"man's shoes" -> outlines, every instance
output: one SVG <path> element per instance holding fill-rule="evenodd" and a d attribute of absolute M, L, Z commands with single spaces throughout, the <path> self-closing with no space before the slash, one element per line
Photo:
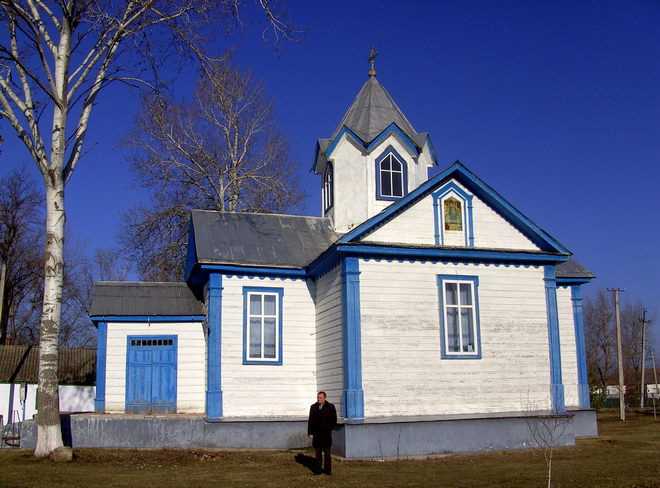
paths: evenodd
<path fill-rule="evenodd" d="M 315 475 L 319 475 L 323 474 L 323 471 L 321 470 L 315 470 L 313 474 Z"/>
<path fill-rule="evenodd" d="M 332 475 L 332 472 L 329 470 L 324 470 L 323 472 L 327 475 Z"/>

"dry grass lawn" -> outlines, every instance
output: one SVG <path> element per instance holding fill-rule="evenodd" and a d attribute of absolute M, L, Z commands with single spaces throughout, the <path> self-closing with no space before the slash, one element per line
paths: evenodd
<path fill-rule="evenodd" d="M 313 476 L 309 468 L 313 450 L 259 451 L 210 450 L 120 450 L 74 449 L 74 463 L 55 464 L 48 460 L 37 460 L 26 450 L 1 449 L 0 454 L 0 486 L 23 487 L 55 486 L 78 487 L 100 486 L 177 488 L 209 486 L 220 487 L 229 486 L 262 488 L 277 487 L 530 487 L 547 487 L 546 467 L 542 454 L 532 451 L 514 451 L 444 456 L 426 459 L 390 461 L 333 461 L 333 476 Z M 655 422 L 652 415 L 629 414 L 626 423 L 619 421 L 617 413 L 599 413 L 600 438 L 578 440 L 576 447 L 556 449 L 553 476 L 553 487 L 660 487 L 660 421 Z"/>

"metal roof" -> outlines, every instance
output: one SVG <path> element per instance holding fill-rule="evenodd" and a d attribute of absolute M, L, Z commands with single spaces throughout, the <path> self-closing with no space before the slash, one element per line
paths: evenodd
<path fill-rule="evenodd" d="M 38 383 L 39 346 L 11 345 L 9 346 L 0 346 L 0 383 Z M 80 385 L 95 385 L 96 375 L 96 359 L 97 353 L 96 349 L 80 348 L 59 348 L 59 361 L 58 380 L 59 384 Z"/>
<path fill-rule="evenodd" d="M 220 264 L 243 265 L 301 269 L 308 265 L 340 237 L 333 231 L 329 220 L 323 218 L 268 214 L 233 213 L 195 210 L 191 213 L 197 262 L 204 264 Z"/>
<path fill-rule="evenodd" d="M 555 277 L 558 279 L 581 278 L 594 279 L 596 276 L 570 256 L 568 261 L 561 263 L 555 267 Z"/>
<path fill-rule="evenodd" d="M 364 142 L 369 143 L 384 131 L 389 126 L 394 123 L 413 140 L 417 141 L 415 137 L 417 133 L 408 120 L 382 85 L 377 80 L 373 75 L 367 81 L 351 105 L 331 139 L 334 140 L 344 125 L 361 138 Z"/>
<path fill-rule="evenodd" d="M 205 314 L 203 305 L 185 283 L 154 283 L 132 282 L 95 282 L 93 301 L 89 315 L 93 317 L 108 316 L 192 316 Z"/>

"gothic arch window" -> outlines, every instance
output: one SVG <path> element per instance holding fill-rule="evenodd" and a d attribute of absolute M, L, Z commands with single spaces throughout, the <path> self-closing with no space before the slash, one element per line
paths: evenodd
<path fill-rule="evenodd" d="M 377 198 L 381 200 L 396 200 L 404 196 L 407 192 L 407 170 L 405 160 L 402 158 L 390 147 L 376 162 L 377 184 Z"/>
<path fill-rule="evenodd" d="M 324 198 L 324 212 L 327 212 L 333 205 L 333 201 L 334 197 L 333 192 L 333 167 L 332 163 L 328 162 L 326 167 L 326 171 L 324 177 L 323 200 Z"/>

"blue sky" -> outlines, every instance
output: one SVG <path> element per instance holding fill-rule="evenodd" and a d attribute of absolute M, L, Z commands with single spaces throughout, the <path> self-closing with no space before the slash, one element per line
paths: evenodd
<path fill-rule="evenodd" d="M 660 169 L 660 1 L 576 1 L 295 1 L 288 1 L 292 15 L 309 30 L 308 41 L 275 54 L 262 45 L 259 27 L 245 29 L 244 34 L 216 40 L 218 52 L 238 43 L 236 61 L 265 83 L 268 94 L 276 98 L 276 110 L 284 130 L 291 135 L 300 160 L 302 181 L 308 188 L 307 214 L 320 215 L 320 179 L 309 173 L 316 139 L 330 137 L 367 78 L 370 46 L 378 51 L 375 68 L 381 81 L 418 132 L 429 132 L 438 157 L 438 172 L 458 159 L 516 207 L 573 252 L 575 258 L 599 278 L 585 290 L 612 287 L 626 288 L 621 301 L 642 299 L 651 314 L 660 317 L 660 261 L 658 251 L 660 236 Z M 88 240 L 90 247 L 113 245 L 119 213 L 145 196 L 130 188 L 125 151 L 117 147 L 119 136 L 129 125 L 136 101 L 125 88 L 117 84 L 102 94 L 92 116 L 87 148 L 94 146 L 80 164 L 66 190 L 68 221 L 78 237 Z M 0 158 L 0 174 L 30 158 L 4 119 L 0 124 L 5 141 Z M 177 86 L 180 97 L 191 96 L 185 76 Z"/>

